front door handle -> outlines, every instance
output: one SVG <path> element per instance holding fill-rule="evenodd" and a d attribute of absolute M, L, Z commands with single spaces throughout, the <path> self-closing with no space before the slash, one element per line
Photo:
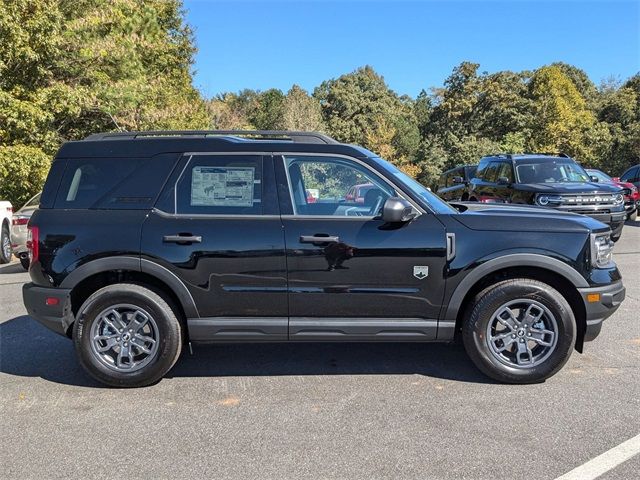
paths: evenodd
<path fill-rule="evenodd" d="M 163 236 L 163 241 L 166 243 L 177 243 L 181 244 L 200 243 L 202 242 L 202 236 L 197 235 L 185 234 L 179 234 L 175 235 L 167 235 Z"/>
<path fill-rule="evenodd" d="M 312 244 L 321 243 L 339 243 L 340 241 L 339 236 L 322 235 L 311 235 L 309 236 L 303 235 L 299 237 L 301 243 L 314 243 Z"/>

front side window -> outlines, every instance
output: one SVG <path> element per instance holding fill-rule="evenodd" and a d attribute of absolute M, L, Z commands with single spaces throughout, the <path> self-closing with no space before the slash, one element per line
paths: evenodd
<path fill-rule="evenodd" d="M 183 173 L 177 182 L 175 189 L 177 214 L 234 215 L 262 215 L 262 159 L 258 156 L 242 156 L 194 155 L 188 162 Z"/>
<path fill-rule="evenodd" d="M 504 162 L 500 164 L 500 166 L 497 177 L 499 178 L 503 177 L 508 179 L 507 180 L 511 183 L 513 182 L 513 171 L 511 163 Z"/>
<path fill-rule="evenodd" d="M 365 167 L 351 160 L 329 157 L 318 157 L 286 156 L 285 160 L 295 214 L 300 215 L 347 216 L 377 216 L 387 198 L 395 195 L 394 189 Z M 313 202 L 307 192 L 313 192 Z"/>

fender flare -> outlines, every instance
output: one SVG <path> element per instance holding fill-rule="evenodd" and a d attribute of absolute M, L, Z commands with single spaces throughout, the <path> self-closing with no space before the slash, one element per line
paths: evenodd
<path fill-rule="evenodd" d="M 487 261 L 474 268 L 455 288 L 449 299 L 443 318 L 446 321 L 455 321 L 457 317 L 459 310 L 466 295 L 475 284 L 482 278 L 491 273 L 505 268 L 514 267 L 535 267 L 545 269 L 560 275 L 570 282 L 577 288 L 581 288 L 590 287 L 585 278 L 577 271 L 565 263 L 557 259 L 543 255 L 530 253 L 520 253 L 504 255 Z"/>
<path fill-rule="evenodd" d="M 183 282 L 172 272 L 166 268 L 152 261 L 131 256 L 118 256 L 116 257 L 107 257 L 94 260 L 82 265 L 69 274 L 60 285 L 61 288 L 72 289 L 82 281 L 91 276 L 96 274 L 113 270 L 127 270 L 144 273 L 152 276 L 161 281 L 169 286 L 177 297 L 184 311 L 187 318 L 200 318 L 193 297 Z"/>

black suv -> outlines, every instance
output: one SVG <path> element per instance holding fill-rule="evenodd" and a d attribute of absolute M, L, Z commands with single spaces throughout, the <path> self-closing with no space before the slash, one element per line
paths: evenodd
<path fill-rule="evenodd" d="M 81 364 L 98 380 L 112 386 L 140 386 L 156 382 L 172 368 L 185 344 L 228 342 L 321 342 L 334 341 L 397 342 L 462 341 L 475 364 L 490 377 L 509 383 L 539 382 L 559 371 L 573 351 L 598 335 L 603 321 L 617 309 L 625 294 L 619 272 L 611 257 L 610 228 L 590 218 L 535 208 L 476 204 L 455 209 L 392 165 L 361 147 L 342 144 L 320 134 L 293 132 L 202 132 L 107 133 L 64 144 L 53 162 L 40 201 L 29 223 L 30 282 L 22 290 L 28 313 L 55 332 L 72 338 Z M 353 185 L 373 184 L 361 203 L 344 198 Z"/>
<path fill-rule="evenodd" d="M 438 184 L 435 192 L 442 198 L 447 201 L 454 201 L 458 200 L 465 201 L 469 199 L 468 189 L 467 187 L 471 178 L 475 176 L 477 166 L 473 165 L 459 166 L 444 172 L 439 176 Z"/>
<path fill-rule="evenodd" d="M 587 215 L 609 225 L 612 231 L 611 239 L 615 242 L 620 237 L 626 216 L 622 189 L 617 186 L 595 183 L 582 167 L 566 155 L 554 156 L 535 154 L 495 155 L 484 157 L 480 160 L 475 177 L 469 183 L 469 197 L 471 201 L 526 204 L 555 208 L 562 211 Z"/>

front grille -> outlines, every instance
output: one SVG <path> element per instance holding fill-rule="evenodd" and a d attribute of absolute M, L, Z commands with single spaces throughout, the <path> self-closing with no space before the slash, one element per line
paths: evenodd
<path fill-rule="evenodd" d="M 604 194 L 582 195 L 560 195 L 558 205 L 570 207 L 577 206 L 611 206 L 615 205 L 614 195 Z"/>

